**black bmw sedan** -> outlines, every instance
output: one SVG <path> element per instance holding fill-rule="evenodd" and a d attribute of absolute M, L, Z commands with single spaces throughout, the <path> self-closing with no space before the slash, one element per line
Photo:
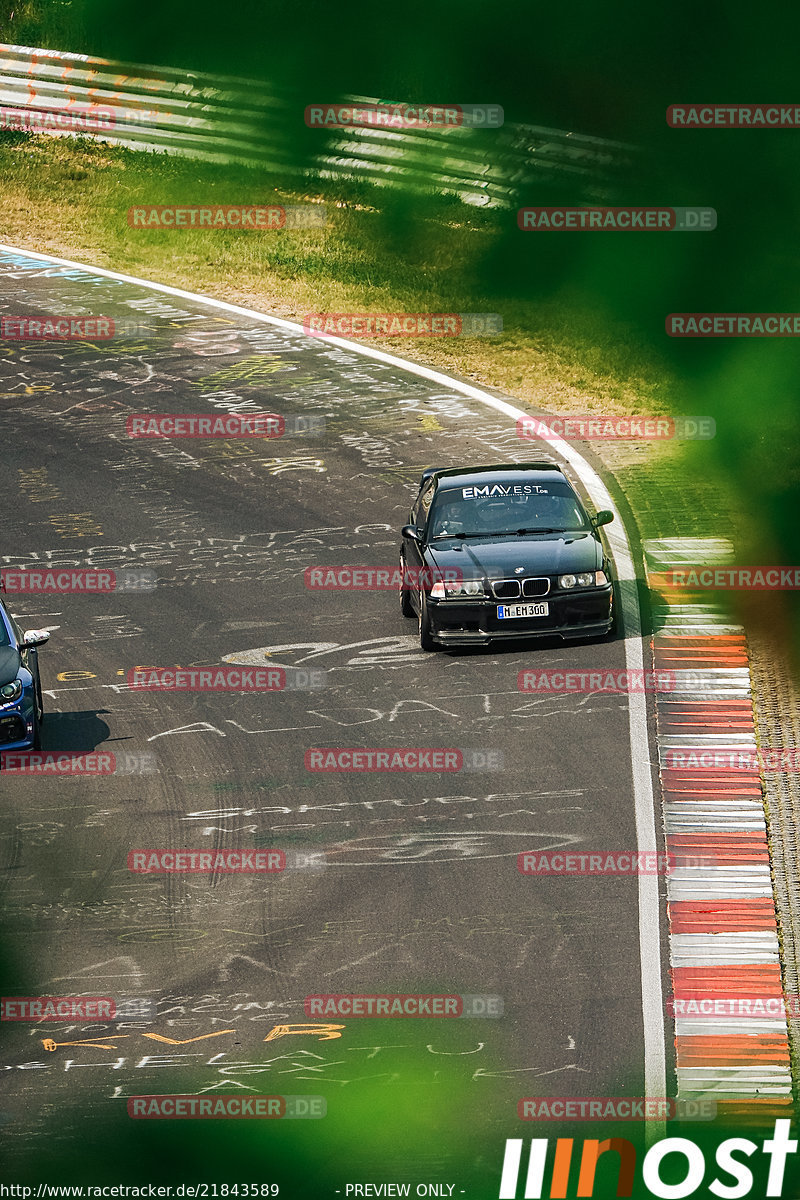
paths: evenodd
<path fill-rule="evenodd" d="M 606 509 L 590 518 L 572 484 L 557 465 L 541 462 L 462 469 L 426 469 L 407 525 L 402 528 L 400 600 L 403 616 L 417 616 L 422 650 L 455 645 L 485 645 L 496 639 L 549 637 L 592 638 L 609 634 L 615 626 L 614 597 L 610 558 L 598 529 L 614 518 Z"/>

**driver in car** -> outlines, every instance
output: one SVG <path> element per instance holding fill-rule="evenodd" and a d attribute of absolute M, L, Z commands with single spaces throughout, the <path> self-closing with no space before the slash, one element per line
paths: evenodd
<path fill-rule="evenodd" d="M 434 536 L 445 535 L 453 535 L 466 531 L 465 523 L 463 519 L 464 509 L 463 501 L 457 498 L 440 506 L 438 510 L 435 526 L 433 532 Z"/>
<path fill-rule="evenodd" d="M 505 500 L 485 500 L 475 509 L 473 517 L 473 526 L 476 532 L 501 533 L 507 530 L 510 526 L 510 511 Z"/>

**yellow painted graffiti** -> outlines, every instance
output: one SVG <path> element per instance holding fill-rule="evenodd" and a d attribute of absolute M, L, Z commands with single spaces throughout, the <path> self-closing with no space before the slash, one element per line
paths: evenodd
<path fill-rule="evenodd" d="M 319 1023 L 321 1024 L 278 1025 L 273 1028 L 263 1041 L 267 1042 L 283 1036 L 301 1034 L 318 1035 L 320 1040 L 330 1040 L 342 1037 L 341 1032 L 335 1032 L 347 1027 L 343 1024 Z"/>
<path fill-rule="evenodd" d="M 196 381 L 195 386 L 207 391 L 223 387 L 225 385 L 236 383 L 254 385 L 274 374 L 286 372 L 291 369 L 279 355 L 258 354 L 211 373 Z M 295 387 L 300 380 L 296 378 L 292 382 Z M 308 382 L 307 377 L 303 382 Z"/>
<path fill-rule="evenodd" d="M 96 522 L 92 513 L 67 513 L 62 515 L 51 515 L 49 519 L 51 524 L 61 536 L 83 537 L 92 536 L 104 536 L 102 528 Z"/>
<path fill-rule="evenodd" d="M 117 1046 L 108 1041 L 111 1036 L 124 1038 L 130 1035 L 108 1035 L 108 1037 L 100 1038 L 89 1040 L 83 1040 L 58 1043 L 50 1039 L 42 1039 L 43 1048 L 47 1051 L 54 1052 L 57 1048 L 65 1046 L 88 1046 L 100 1049 L 113 1049 Z"/>
<path fill-rule="evenodd" d="M 314 1023 L 275 1025 L 264 1039 L 265 1043 L 285 1036 L 304 1035 L 317 1036 L 320 1041 L 341 1038 L 346 1024 Z M 85 1046 L 100 1049 L 116 1049 L 116 1039 L 126 1038 L 132 1035 L 115 1035 L 100 1036 L 96 1038 L 58 1043 L 51 1039 L 42 1039 L 43 1048 L 50 1053 L 64 1046 Z M 214 1032 L 188 1039 L 175 1039 L 156 1033 L 143 1033 L 142 1037 L 172 1046 L 189 1044 L 228 1034 L 236 1034 L 235 1028 Z"/>
<path fill-rule="evenodd" d="M 234 1029 L 219 1031 L 189 1039 L 181 1040 L 177 1040 L 154 1033 L 144 1033 L 143 1036 L 147 1038 L 171 1045 L 177 1045 L 188 1044 L 229 1033 L 236 1033 Z"/>

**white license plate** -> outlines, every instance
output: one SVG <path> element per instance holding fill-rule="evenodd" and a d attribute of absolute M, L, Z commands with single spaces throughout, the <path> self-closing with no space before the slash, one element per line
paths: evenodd
<path fill-rule="evenodd" d="M 497 612 L 497 619 L 525 618 L 545 616 L 549 616 L 549 606 L 547 601 L 533 604 L 498 605 Z"/>

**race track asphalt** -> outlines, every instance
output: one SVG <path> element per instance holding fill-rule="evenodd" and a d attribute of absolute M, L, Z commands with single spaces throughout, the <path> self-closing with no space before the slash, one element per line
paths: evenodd
<path fill-rule="evenodd" d="M 143 322 L 149 329 L 103 342 L 5 342 L 0 346 L 4 476 L 0 550 L 2 568 L 97 567 L 154 571 L 156 587 L 126 593 L 6 596 L 23 628 L 49 627 L 52 640 L 39 652 L 46 705 L 44 751 L 111 752 L 120 767 L 114 774 L 54 778 L 1 775 L 4 995 L 94 995 L 155 1001 L 158 1015 L 136 1023 L 5 1024 L 0 1118 L 8 1152 L 28 1177 L 77 1153 L 90 1121 L 113 1141 L 135 1124 L 138 1152 L 146 1156 L 165 1123 L 129 1121 L 126 1096 L 217 1088 L 325 1096 L 326 1120 L 292 1123 L 291 1136 L 311 1160 L 319 1126 L 342 1141 L 342 1160 L 328 1167 L 332 1191 L 363 1169 L 414 1173 L 407 1138 L 366 1130 L 359 1150 L 343 1132 L 358 1109 L 417 1089 L 462 1136 L 419 1144 L 419 1164 L 455 1180 L 453 1155 L 501 1155 L 503 1139 L 533 1133 L 515 1114 L 521 1096 L 642 1096 L 643 1031 L 636 879 L 521 876 L 516 867 L 521 850 L 630 850 L 636 847 L 626 695 L 522 695 L 516 679 L 524 667 L 625 667 L 623 643 L 514 645 L 425 655 L 393 591 L 310 590 L 303 575 L 310 566 L 393 566 L 420 472 L 427 466 L 509 461 L 533 455 L 509 418 L 388 364 L 366 360 L 326 342 L 153 293 L 147 289 L 3 254 L 0 258 L 1 313 L 99 314 Z M 263 1040 L 276 1026 L 308 1023 L 302 1000 L 312 993 L 420 993 L 502 996 L 502 1018 L 347 1020 L 338 1039 L 291 1032 Z M 130 414 L 221 414 L 245 400 L 285 416 L 324 418 L 324 429 L 271 440 L 149 440 L 126 435 Z M 323 686 L 250 694 L 137 691 L 126 683 L 132 667 L 212 667 L 226 662 L 312 669 Z M 303 764 L 309 747 L 455 748 L 478 752 L 475 770 L 445 773 L 312 773 Z M 135 874 L 126 867 L 130 850 L 153 847 L 207 849 L 277 847 L 291 864 L 277 875 Z M 94 1038 L 96 1045 L 42 1047 Z"/>

